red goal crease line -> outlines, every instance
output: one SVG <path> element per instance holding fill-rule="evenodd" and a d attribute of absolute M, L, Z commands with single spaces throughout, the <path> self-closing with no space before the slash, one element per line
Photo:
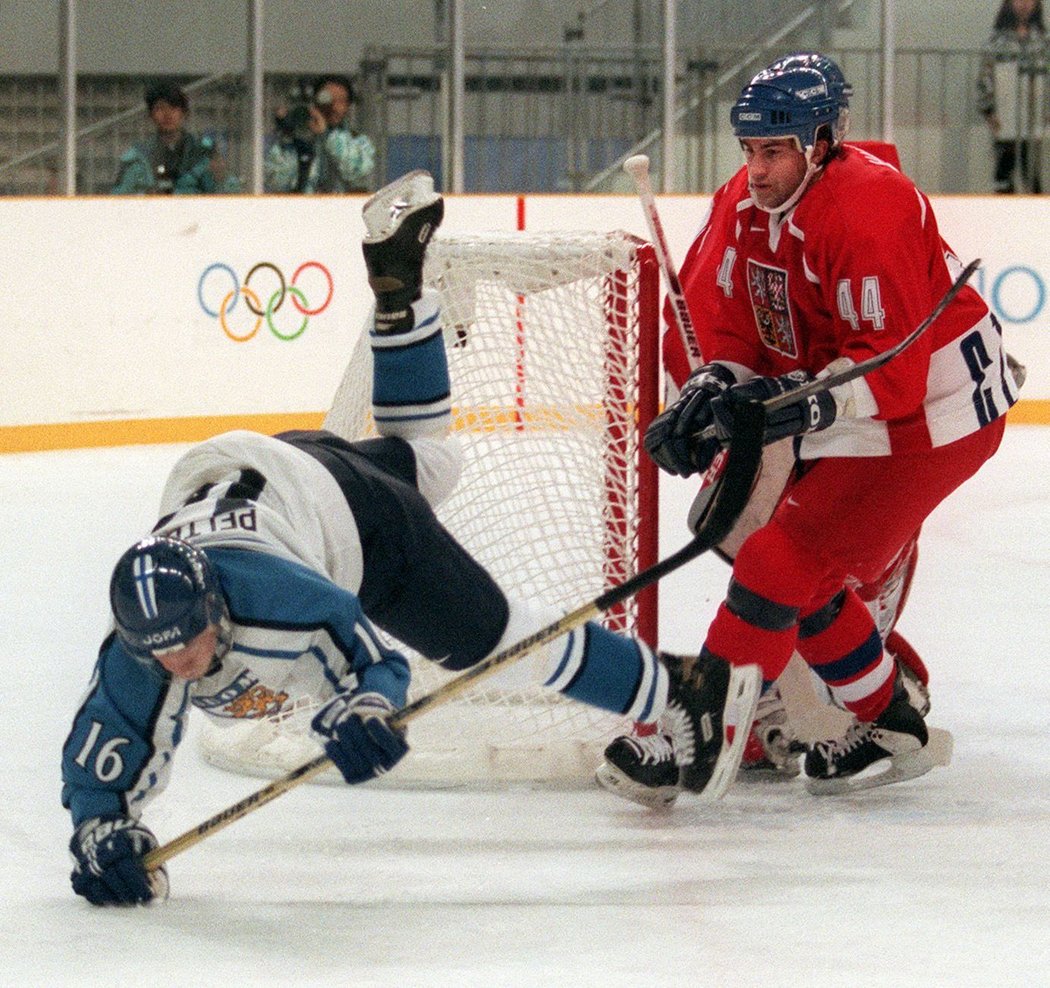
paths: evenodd
<path fill-rule="evenodd" d="M 97 421 L 9 426 L 0 426 L 0 453 L 36 452 L 83 448 L 199 442 L 225 431 L 243 428 L 271 435 L 285 430 L 321 428 L 325 412 L 303 412 Z M 539 405 L 523 408 L 516 406 L 494 406 L 453 410 L 454 429 L 491 432 L 518 431 L 526 424 L 533 431 L 564 431 L 582 426 L 598 428 L 607 425 L 605 409 L 597 404 L 585 406 L 560 407 Z M 1047 401 L 1042 421 L 1050 423 L 1050 401 Z M 634 416 L 634 408 L 628 405 L 627 415 Z"/>

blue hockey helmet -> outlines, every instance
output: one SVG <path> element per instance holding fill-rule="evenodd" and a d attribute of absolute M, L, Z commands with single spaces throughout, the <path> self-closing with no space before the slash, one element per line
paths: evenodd
<path fill-rule="evenodd" d="M 842 142 L 848 128 L 848 102 L 852 89 L 837 64 L 826 56 L 815 53 L 797 53 L 780 58 L 753 77 L 741 93 L 730 114 L 734 135 L 738 138 L 794 137 L 803 153 L 814 146 L 820 127 L 829 126 L 832 147 Z"/>
<path fill-rule="evenodd" d="M 147 537 L 128 549 L 117 562 L 110 583 L 110 600 L 118 637 L 127 650 L 138 659 L 149 659 L 156 653 L 185 646 L 210 625 L 222 623 L 225 607 L 218 581 L 203 551 L 180 539 L 168 537 Z"/>

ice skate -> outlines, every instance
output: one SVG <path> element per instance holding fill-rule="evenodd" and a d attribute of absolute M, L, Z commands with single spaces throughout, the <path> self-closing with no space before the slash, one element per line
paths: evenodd
<path fill-rule="evenodd" d="M 789 718 L 778 687 L 774 684 L 759 698 L 753 723 L 745 745 L 738 777 L 742 781 L 784 781 L 796 778 L 800 773 L 800 756 L 806 752 L 805 746 L 797 736 Z"/>
<path fill-rule="evenodd" d="M 423 263 L 427 245 L 443 218 L 444 200 L 434 189 L 432 176 L 424 170 L 410 172 L 381 189 L 365 203 L 362 213 L 367 231 L 362 246 L 370 286 L 377 298 L 377 331 L 384 332 L 405 329 L 402 324 L 409 314 L 409 308 L 421 295 Z"/>
<path fill-rule="evenodd" d="M 892 699 L 886 709 L 874 722 L 854 722 L 842 737 L 818 742 L 812 746 L 805 759 L 806 787 L 813 794 L 837 794 L 872 788 L 910 779 L 926 774 L 935 766 L 949 764 L 952 748 L 952 736 L 946 731 L 927 728 L 921 712 L 911 701 L 902 674 L 898 674 Z"/>
<path fill-rule="evenodd" d="M 676 761 L 681 769 L 680 783 L 686 789 L 716 800 L 723 795 L 737 773 L 762 684 L 761 672 L 757 665 L 734 666 L 703 651 L 698 658 L 661 655 L 670 674 L 671 682 L 667 706 L 660 723 L 671 737 Z"/>
<path fill-rule="evenodd" d="M 698 657 L 683 657 L 661 653 L 660 657 L 670 676 L 668 702 L 660 721 L 660 730 L 652 735 L 622 735 L 605 748 L 605 760 L 595 774 L 599 784 L 622 797 L 652 807 L 667 807 L 673 804 L 683 787 L 713 800 L 721 797 L 736 775 L 761 687 L 761 673 L 757 666 L 732 667 L 728 663 L 703 653 Z"/>
<path fill-rule="evenodd" d="M 603 762 L 596 771 L 596 779 L 600 785 L 622 797 L 648 807 L 658 809 L 672 806 L 681 790 L 680 769 L 675 760 L 673 743 L 669 735 L 658 732 L 645 735 L 631 734 L 618 737 L 605 748 Z"/>

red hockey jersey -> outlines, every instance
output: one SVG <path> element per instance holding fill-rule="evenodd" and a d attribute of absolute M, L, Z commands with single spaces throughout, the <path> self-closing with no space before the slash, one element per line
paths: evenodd
<path fill-rule="evenodd" d="M 962 266 L 942 239 L 929 201 L 900 171 L 862 150 L 847 144 L 815 179 L 795 207 L 784 214 L 770 214 L 753 205 L 744 167 L 715 194 L 707 221 L 689 251 L 681 272 L 681 281 L 705 361 L 721 360 L 739 364 L 762 376 L 800 369 L 816 374 L 842 355 L 858 362 L 892 347 L 923 321 L 946 292 Z M 916 344 L 857 384 L 858 418 L 842 417 L 830 428 L 802 439 L 802 457 L 880 455 L 944 445 L 971 433 L 1004 414 L 1017 395 L 1007 372 L 999 329 L 976 290 L 966 287 Z M 674 332 L 665 337 L 668 368 L 676 366 L 675 351 L 685 356 Z"/>

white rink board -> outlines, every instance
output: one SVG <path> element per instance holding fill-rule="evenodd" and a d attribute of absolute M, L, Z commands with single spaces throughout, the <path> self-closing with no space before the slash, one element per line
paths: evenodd
<path fill-rule="evenodd" d="M 3 200 L 0 205 L 6 268 L 9 276 L 0 426 L 244 414 L 318 412 L 326 408 L 371 302 L 359 247 L 363 196 L 341 197 L 213 197 Z M 1025 398 L 1050 399 L 1050 247 L 1044 232 L 1050 225 L 1050 201 L 1034 197 L 1000 198 L 987 196 L 935 198 L 943 233 L 964 260 L 980 255 L 985 263 L 976 280 L 1002 317 L 1010 350 L 1029 366 Z M 647 238 L 640 206 L 633 196 L 527 196 L 449 196 L 444 233 L 516 229 L 521 205 L 527 230 L 625 230 Z M 319 307 L 331 276 L 331 300 L 295 339 L 281 340 L 264 324 L 249 340 L 228 338 L 216 316 L 225 293 L 262 262 L 277 266 L 290 284 L 299 265 L 312 262 L 295 283 L 303 294 L 302 308 Z M 668 196 L 657 199 L 674 259 L 680 262 L 707 209 L 708 196 Z M 292 336 L 302 323 L 291 298 L 272 316 L 276 332 Z M 242 302 L 229 312 L 228 327 L 234 336 L 248 336 L 256 322 Z M 251 279 L 263 308 L 276 283 L 276 274 L 264 268 Z"/>

